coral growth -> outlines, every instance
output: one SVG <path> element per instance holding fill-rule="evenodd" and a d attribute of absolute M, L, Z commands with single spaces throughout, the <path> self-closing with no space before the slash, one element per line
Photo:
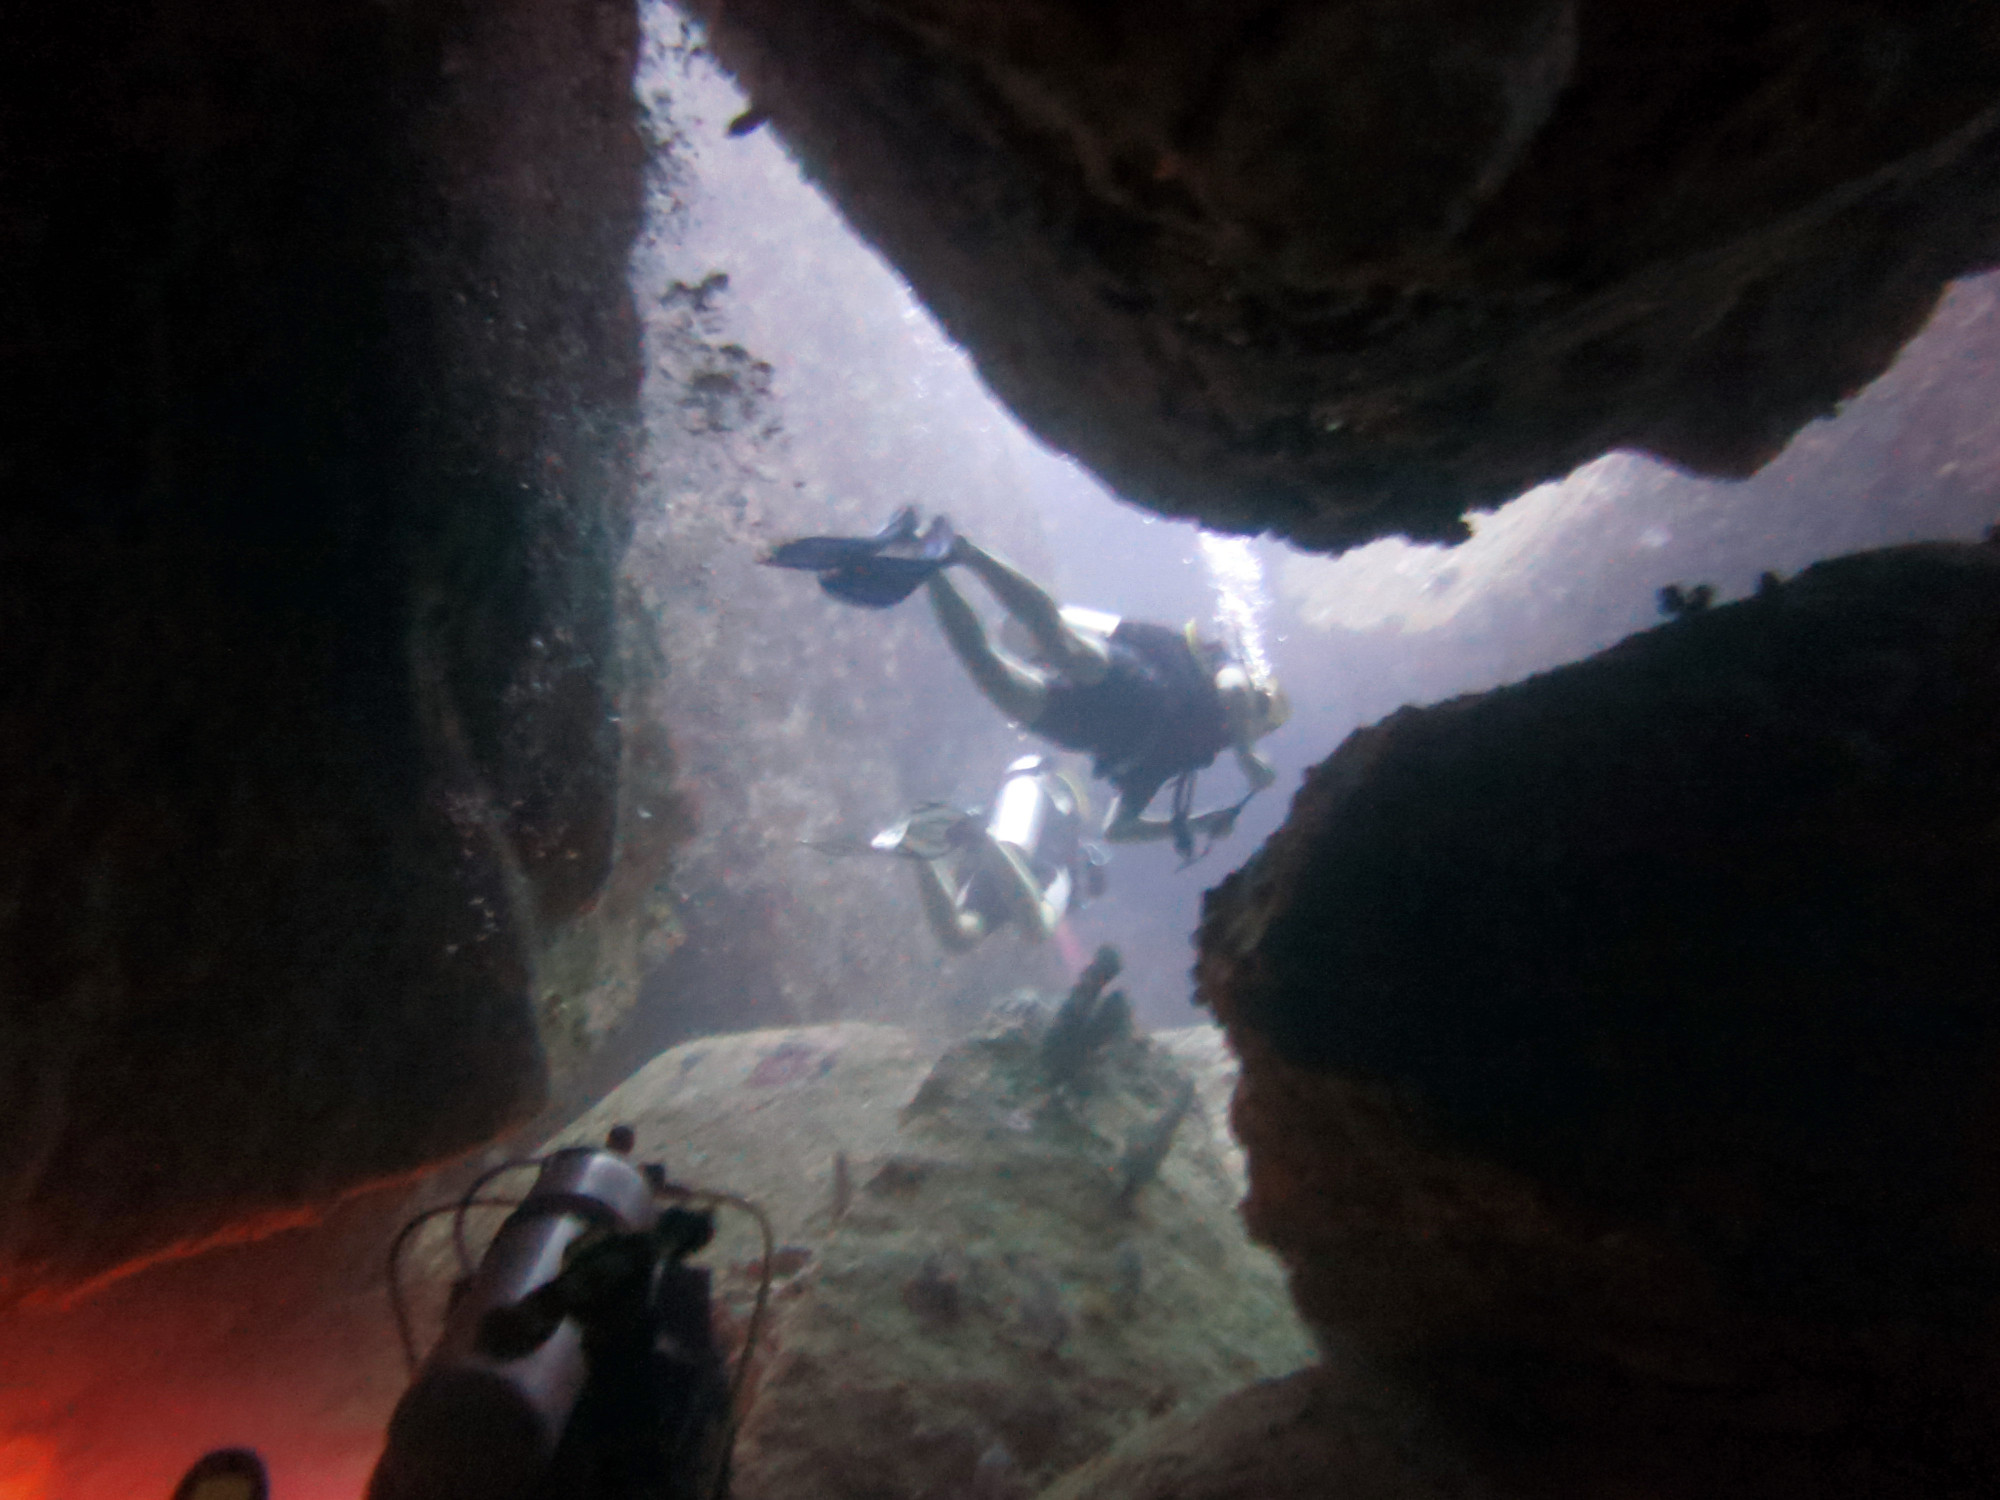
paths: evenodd
<path fill-rule="evenodd" d="M 1059 1007 L 1041 1040 L 1042 1067 L 1050 1080 L 1058 1086 L 1077 1087 L 1083 1084 L 1108 1045 L 1132 1035 L 1131 1005 L 1122 991 L 1104 992 L 1122 969 L 1122 958 L 1113 946 L 1101 946 Z"/>

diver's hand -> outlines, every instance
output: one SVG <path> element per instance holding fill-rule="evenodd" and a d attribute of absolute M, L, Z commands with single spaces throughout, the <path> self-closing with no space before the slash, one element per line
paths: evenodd
<path fill-rule="evenodd" d="M 1233 832 L 1242 804 L 1237 804 L 1198 815 L 1190 821 L 1190 827 L 1211 839 L 1220 839 L 1228 836 Z"/>
<path fill-rule="evenodd" d="M 1277 770 L 1260 752 L 1240 746 L 1236 749 L 1238 762 L 1253 794 L 1269 789 L 1278 779 Z"/>

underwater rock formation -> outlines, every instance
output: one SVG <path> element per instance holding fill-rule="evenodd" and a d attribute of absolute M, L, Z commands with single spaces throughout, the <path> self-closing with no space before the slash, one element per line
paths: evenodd
<path fill-rule="evenodd" d="M 1336 1347 L 1438 1422 L 1501 1494 L 1875 1497 L 1988 1493 L 2000 1485 L 2000 1444 L 1988 1416 L 2000 1378 L 2000 1189 L 1993 1122 L 2000 1117 L 2000 962 L 1990 917 L 2000 896 L 2000 547 L 1933 543 L 1849 556 L 1512 687 L 1394 716 L 1354 735 L 1310 777 L 1280 833 L 1209 898 L 1198 983 L 1244 1061 L 1234 1118 L 1250 1158 L 1249 1226 L 1287 1260 L 1301 1313 Z"/>
<path fill-rule="evenodd" d="M 13 34 L 0 281 L 8 308 L 5 707 L 0 719 L 0 1289 L 73 1283 L 143 1255 L 295 1220 L 342 1191 L 458 1152 L 537 1107 L 545 1084 L 530 987 L 538 946 L 591 900 L 612 861 L 620 740 L 613 695 L 613 577 L 627 528 L 640 354 L 624 275 L 644 166 L 630 98 L 636 18 L 613 0 L 222 5 L 153 0 L 37 11 Z"/>
<path fill-rule="evenodd" d="M 1188 1116 L 1143 1192 L 1121 1193 L 1120 1153 L 1191 1088 L 1165 1050 L 1130 1036 L 1111 1044 L 1083 1078 L 1050 1076 L 1041 1044 L 1050 1016 L 1043 1006 L 1002 1009 L 991 1031 L 946 1052 L 908 1104 L 891 1150 L 856 1164 L 853 1205 L 828 1236 L 809 1279 L 774 1331 L 775 1351 L 739 1440 L 736 1493 L 749 1500 L 860 1500 L 864 1497 L 1027 1496 L 1153 1415 L 1206 1405 L 1248 1380 L 1297 1368 L 1314 1354 L 1289 1308 L 1273 1263 L 1249 1244 L 1235 1215 L 1235 1188 L 1202 1115 Z"/>
<path fill-rule="evenodd" d="M 537 1023 L 549 1062 L 551 1108 L 566 1114 L 579 1099 L 594 1097 L 597 1071 L 607 1062 L 629 1066 L 630 1056 L 606 1059 L 608 1040 L 637 1008 L 646 975 L 683 933 L 667 887 L 697 822 L 693 801 L 678 783 L 679 762 L 664 701 L 669 671 L 658 620 L 645 605 L 629 560 L 617 585 L 611 679 L 615 682 L 619 741 L 610 869 L 599 892 L 570 919 L 544 927 L 535 946 L 534 979 Z"/>
<path fill-rule="evenodd" d="M 872 532 L 901 504 L 947 509 L 956 525 L 1040 574 L 1047 566 L 1033 508 L 1022 504 L 1019 456 L 1033 445 L 999 416 L 943 339 L 911 333 L 922 322 L 895 276 L 848 233 L 769 138 L 728 139 L 722 129 L 740 103 L 707 58 L 656 44 L 638 77 L 651 136 L 672 146 L 657 162 L 632 270 L 650 363 L 642 395 L 648 447 L 627 570 L 669 662 L 658 705 L 672 731 L 679 788 L 697 810 L 697 828 L 652 896 L 667 916 L 642 960 L 643 1000 L 599 1052 L 609 1061 L 647 1055 L 706 1031 L 840 1019 L 923 1020 L 1013 985 L 1058 976 L 1054 953 L 1007 932 L 966 955 L 946 953 L 928 936 L 911 872 L 894 858 L 832 858 L 801 842 L 874 833 L 926 799 L 981 803 L 1022 743 L 952 659 L 922 599 L 882 612 L 830 600 L 807 579 L 756 565 L 778 540 L 810 532 Z M 893 330 L 857 358 L 856 329 Z M 654 38 L 681 26 L 661 5 Z"/>
<path fill-rule="evenodd" d="M 662 1055 L 562 1136 L 598 1141 L 613 1122 L 633 1123 L 640 1157 L 662 1156 L 676 1177 L 757 1197 L 771 1214 L 780 1247 L 773 1310 L 740 1440 L 733 1492 L 744 1499 L 1027 1495 L 1154 1415 L 1210 1403 L 1249 1379 L 1296 1369 L 1314 1355 L 1270 1257 L 1250 1244 L 1235 1213 L 1238 1184 L 1218 1147 L 1223 1133 L 1199 1109 L 1187 1112 L 1152 1180 L 1123 1203 L 1117 1171 L 1120 1150 L 1189 1087 L 1168 1047 L 1126 1034 L 1106 1044 L 1087 1071 L 1051 1078 L 1041 1046 L 1052 1012 L 1027 998 L 1002 1007 L 989 1034 L 955 1046 L 939 1060 L 904 1030 L 854 1023 L 701 1039 Z M 750 1310 L 762 1254 L 740 1223 L 726 1222 L 710 1252 L 726 1322 L 740 1334 Z M 448 1259 L 436 1248 L 434 1282 L 449 1281 Z"/>
<path fill-rule="evenodd" d="M 1115 947 L 1100 946 L 1044 1029 L 1039 1040 L 1042 1073 L 1055 1087 L 1081 1086 L 1100 1063 L 1105 1049 L 1132 1036 L 1132 1017 L 1129 1002 L 1123 992 L 1105 990 L 1123 969 L 1123 959 Z"/>
<path fill-rule="evenodd" d="M 659 1055 L 560 1132 L 551 1145 L 600 1144 L 614 1125 L 629 1124 L 635 1129 L 637 1158 L 662 1161 L 675 1181 L 737 1193 L 757 1201 L 771 1217 L 778 1245 L 816 1251 L 839 1218 L 836 1159 L 869 1160 L 891 1150 L 899 1127 L 898 1113 L 935 1062 L 936 1048 L 902 1027 L 842 1021 L 826 1025 L 741 1032 L 692 1040 Z M 713 1249 L 702 1257 L 723 1269 L 719 1289 L 740 1314 L 747 1312 L 753 1272 L 762 1254 L 757 1233 L 740 1216 L 724 1214 Z"/>
<path fill-rule="evenodd" d="M 1227 7 L 921 0 L 702 0 L 715 50 L 856 226 L 895 262 L 1023 420 L 1134 500 L 1224 527 L 1275 530 L 1313 547 L 1343 547 L 1386 534 L 1451 538 L 1467 506 L 1492 505 L 1616 446 L 1641 448 L 1700 472 L 1741 476 L 1773 456 L 1796 429 L 1874 376 L 1921 324 L 1945 280 L 2000 255 L 2000 18 L 1960 3 L 1661 7 L 1638 0 Z"/>
<path fill-rule="evenodd" d="M 1280 1379 L 1259 1382 L 1197 1414 L 1168 1416 L 1143 1428 L 1043 1491 L 1038 1500 L 1374 1500 L 1486 1500 L 1492 1493 L 1454 1459 L 1450 1438 L 1371 1385 L 1322 1364 Z"/>
<path fill-rule="evenodd" d="M 1240 1147 L 1227 1125 L 1240 1069 L 1219 1025 L 1207 1024 L 1149 1033 L 1149 1040 L 1167 1052 L 1179 1069 L 1195 1084 L 1201 1108 L 1212 1123 L 1211 1137 L 1239 1196 L 1248 1191 L 1247 1167 Z"/>

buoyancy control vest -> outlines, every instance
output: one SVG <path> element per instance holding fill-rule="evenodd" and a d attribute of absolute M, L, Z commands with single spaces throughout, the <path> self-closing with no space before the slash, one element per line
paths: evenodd
<path fill-rule="evenodd" d="M 1108 638 L 1109 666 L 1103 677 L 1087 684 L 1059 676 L 1049 683 L 1046 705 L 1031 727 L 1034 732 L 1070 750 L 1092 754 L 1094 774 L 1117 787 L 1135 815 L 1168 779 L 1205 768 L 1232 742 L 1223 698 L 1214 681 L 1219 663 L 1191 645 L 1185 632 L 1158 624 L 1122 620 Z"/>

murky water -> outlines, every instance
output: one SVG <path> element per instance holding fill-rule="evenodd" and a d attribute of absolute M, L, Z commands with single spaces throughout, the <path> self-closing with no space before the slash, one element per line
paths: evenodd
<path fill-rule="evenodd" d="M 1022 430 L 890 270 L 849 233 L 768 132 L 726 133 L 745 105 L 656 3 L 641 90 L 664 154 L 632 280 L 649 332 L 649 467 L 630 573 L 669 665 L 661 710 L 702 821 L 662 897 L 677 915 L 628 1012 L 605 1019 L 588 1076 L 593 1098 L 672 1043 L 709 1033 L 838 1021 L 894 1022 L 942 1047 L 994 1001 L 1021 987 L 1059 992 L 1099 943 L 1125 954 L 1124 984 L 1143 1026 L 1189 1025 L 1191 941 L 1203 890 L 1248 856 L 1283 816 L 1291 786 L 1350 731 L 1401 707 L 1492 687 L 1577 658 L 1656 622 L 1663 584 L 1709 582 L 1725 600 L 1824 556 L 1917 538 L 1977 536 L 1999 519 L 2000 441 L 1990 410 L 2000 358 L 2000 276 L 1960 284 L 1892 369 L 1750 481 L 1698 481 L 1636 455 L 1612 454 L 1475 522 L 1474 539 L 1452 550 L 1386 541 L 1337 559 L 1303 556 L 1261 539 L 1220 539 L 1137 512 Z M 1104 895 L 1071 914 L 1053 943 L 1002 930 L 968 955 L 939 947 L 908 869 L 894 860 L 829 855 L 813 845 L 875 834 L 926 801 L 979 808 L 1034 739 L 1007 721 L 958 669 L 920 597 L 878 615 L 824 597 L 808 577 L 758 568 L 759 556 L 787 535 L 867 531 L 905 504 L 942 514 L 1043 581 L 1060 601 L 1175 626 L 1193 620 L 1285 685 L 1297 711 L 1265 744 L 1279 778 L 1203 860 L 1186 868 L 1166 844 L 1115 849 Z M 421 1186 L 338 1211 L 326 1225 L 138 1276 L 88 1304 L 16 1320 L 0 1342 L 0 1368 L 21 1432 L 0 1436 L 0 1497 L 10 1500 L 164 1493 L 184 1456 L 223 1442 L 255 1442 L 271 1455 L 283 1500 L 355 1495 L 400 1384 L 378 1266 L 383 1235 Z M 1205 800 L 1234 798 L 1243 783 L 1226 758 L 1206 777 Z"/>

